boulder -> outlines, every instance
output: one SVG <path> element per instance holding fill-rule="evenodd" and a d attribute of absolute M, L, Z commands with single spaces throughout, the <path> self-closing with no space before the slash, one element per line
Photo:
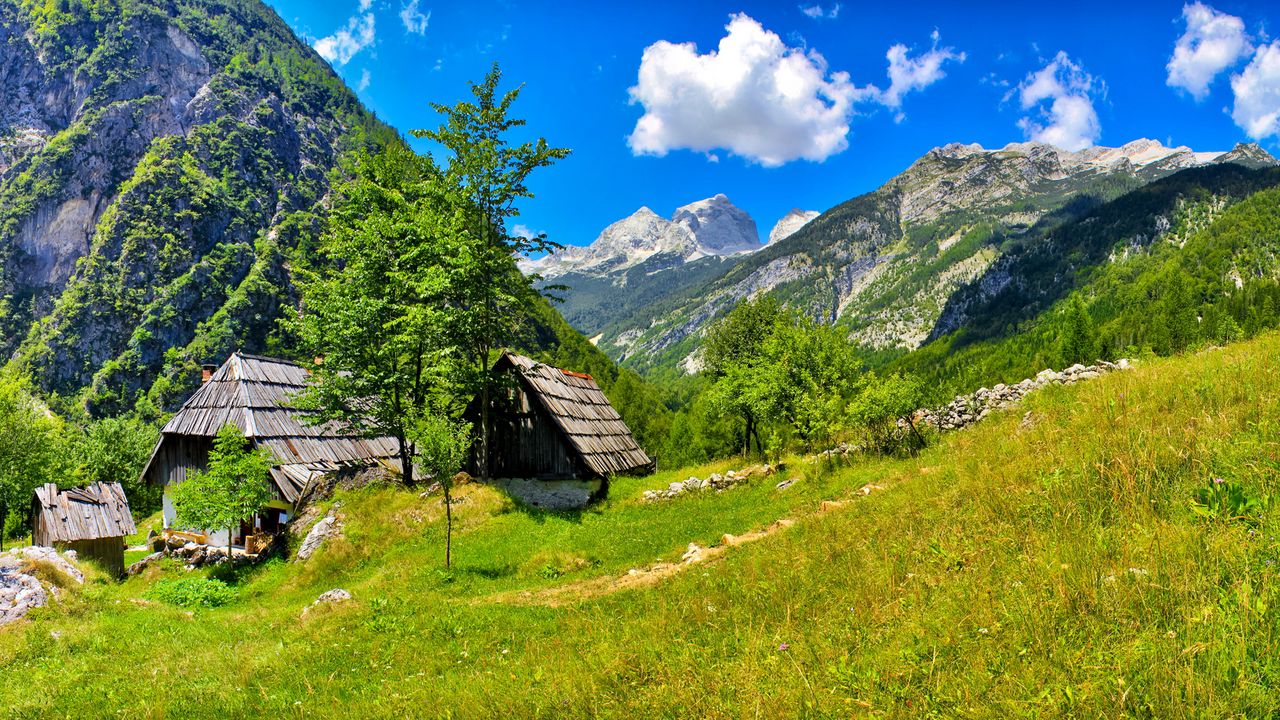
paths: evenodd
<path fill-rule="evenodd" d="M 341 534 L 342 524 L 334 509 L 330 509 L 328 513 L 312 527 L 299 547 L 296 557 L 297 560 L 302 561 L 308 559 L 320 546 L 327 538 Z"/>
<path fill-rule="evenodd" d="M 352 600 L 352 596 L 350 592 L 341 588 L 335 588 L 321 594 L 314 602 L 303 609 L 302 614 L 304 616 L 311 610 L 317 606 L 327 604 L 344 603 Z"/>
<path fill-rule="evenodd" d="M 136 575 L 140 573 L 153 563 L 164 557 L 164 552 L 155 552 L 130 565 L 126 570 L 126 575 Z"/>

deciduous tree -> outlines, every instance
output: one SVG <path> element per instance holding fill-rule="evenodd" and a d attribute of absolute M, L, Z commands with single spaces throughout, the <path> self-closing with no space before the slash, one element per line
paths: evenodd
<path fill-rule="evenodd" d="M 482 477 L 489 477 L 489 394 L 499 380 L 491 371 L 492 352 L 513 343 L 525 327 L 535 295 L 533 280 L 519 272 L 514 258 L 557 248 L 544 234 L 530 237 L 512 233 L 506 223 L 519 215 L 518 202 L 535 197 L 527 185 L 529 174 L 569 155 L 569 149 L 551 147 L 544 138 L 516 144 L 511 139 L 512 131 L 525 125 L 525 121 L 510 116 L 510 108 L 520 94 L 520 87 L 500 95 L 501 72 L 496 62 L 481 83 L 470 85 L 474 99 L 449 106 L 433 103 L 432 108 L 445 117 L 438 129 L 411 131 L 414 136 L 432 140 L 447 150 L 450 156 L 443 172 L 448 183 L 459 191 L 463 202 L 455 207 L 464 220 L 465 232 L 457 234 L 450 261 L 454 343 L 464 351 L 466 360 L 465 385 L 480 393 L 479 467 Z"/>
<path fill-rule="evenodd" d="M 266 451 L 250 449 L 242 431 L 232 423 L 221 428 L 215 439 L 206 470 L 193 472 L 187 479 L 175 485 L 171 493 L 179 526 L 194 529 L 228 529 L 227 553 L 230 560 L 232 537 L 240 523 L 252 520 L 273 498 L 268 475 L 273 462 Z"/>

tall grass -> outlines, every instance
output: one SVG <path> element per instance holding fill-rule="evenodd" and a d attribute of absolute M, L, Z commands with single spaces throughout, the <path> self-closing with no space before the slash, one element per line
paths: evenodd
<path fill-rule="evenodd" d="M 783 476 L 800 479 L 780 492 L 771 478 L 725 492 L 644 505 L 639 494 L 689 473 L 619 481 L 608 504 L 578 513 L 528 512 L 484 486 L 463 487 L 455 569 L 444 572 L 439 500 L 388 488 L 342 495 L 347 533 L 304 564 L 271 563 L 239 579 L 238 599 L 227 607 L 189 611 L 141 599 L 151 584 L 186 572 L 170 565 L 121 584 L 93 583 L 72 603 L 36 612 L 31 621 L 0 630 L 0 704 L 14 717 L 786 717 L 1262 717 L 1279 713 L 1275 517 L 1269 506 L 1247 522 L 1201 517 L 1191 505 L 1199 489 L 1219 477 L 1259 496 L 1276 495 L 1280 465 L 1280 338 L 1266 339 L 1148 365 L 1069 388 L 1051 388 L 908 461 L 868 460 L 849 466 L 793 463 Z M 552 608 L 538 605 L 536 592 L 677 559 L 690 541 L 710 546 L 724 533 L 742 534 L 784 516 L 801 518 L 794 526 L 641 590 L 627 590 Z M 354 601 L 299 613 L 322 591 L 341 586 L 353 592 Z M 820 500 L 845 497 L 849 504 L 818 514 Z M 852 492 L 869 481 L 886 488 L 863 498 Z"/>

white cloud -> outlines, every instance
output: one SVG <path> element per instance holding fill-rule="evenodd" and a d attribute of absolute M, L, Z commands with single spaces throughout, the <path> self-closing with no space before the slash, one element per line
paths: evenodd
<path fill-rule="evenodd" d="M 1259 48 L 1253 59 L 1240 74 L 1233 76 L 1231 86 L 1236 99 L 1231 117 L 1250 137 L 1256 140 L 1275 135 L 1280 135 L 1280 40 Z"/>
<path fill-rule="evenodd" d="M 809 6 L 800 5 L 799 8 L 803 14 L 812 19 L 836 19 L 841 9 L 841 4 L 835 2 L 828 11 L 820 4 Z"/>
<path fill-rule="evenodd" d="M 952 48 L 938 48 L 939 35 L 936 29 L 931 36 L 933 43 L 932 49 L 922 55 L 912 58 L 908 56 L 908 47 L 902 44 L 893 45 L 885 55 L 889 62 L 888 75 L 891 86 L 880 94 L 879 101 L 887 107 L 897 109 L 901 107 L 902 96 L 914 90 L 922 90 L 946 76 L 942 66 L 948 61 L 964 62 L 967 55 L 963 52 L 957 52 Z M 895 117 L 895 121 L 901 121 L 904 115 L 899 112 Z"/>
<path fill-rule="evenodd" d="M 515 237 L 519 237 L 531 240 L 537 239 L 543 232 L 531 228 L 527 225 L 518 223 L 513 226 L 511 230 L 511 235 Z"/>
<path fill-rule="evenodd" d="M 367 12 L 372 6 L 373 0 L 359 0 L 359 12 Z"/>
<path fill-rule="evenodd" d="M 1183 6 L 1183 17 L 1186 23 L 1186 30 L 1176 43 L 1173 54 L 1167 65 L 1167 85 L 1185 90 L 1197 100 L 1202 100 L 1208 95 L 1210 83 L 1223 71 L 1233 66 L 1253 50 L 1241 18 L 1220 12 L 1200 2 Z"/>
<path fill-rule="evenodd" d="M 373 44 L 376 36 L 375 29 L 375 18 L 371 12 L 349 18 L 347 25 L 331 35 L 315 41 L 313 47 L 324 59 L 339 66 L 344 65 L 363 49 Z M 360 7 L 366 10 L 363 0 Z"/>
<path fill-rule="evenodd" d="M 357 92 L 363 92 L 370 86 L 371 80 L 371 72 L 367 69 L 363 69 L 356 88 Z"/>
<path fill-rule="evenodd" d="M 1043 69 L 1028 75 L 1018 88 L 1022 110 L 1038 109 L 1038 117 L 1023 117 L 1018 124 L 1030 140 L 1051 144 L 1068 150 L 1077 151 L 1093 145 L 1100 136 L 1100 124 L 1091 98 L 1101 85 L 1078 64 L 1073 61 L 1061 50 Z"/>
<path fill-rule="evenodd" d="M 662 40 L 644 49 L 636 85 L 629 90 L 630 99 L 646 109 L 627 141 L 634 154 L 664 155 L 672 149 L 688 149 L 704 153 L 721 148 L 770 168 L 800 158 L 819 162 L 845 149 L 855 102 L 877 95 L 876 88 L 855 88 L 846 72 L 828 73 L 827 63 L 819 53 L 786 46 L 779 36 L 744 14 L 734 14 L 717 49 L 701 55 L 693 43 L 676 44 Z"/>
<path fill-rule="evenodd" d="M 429 10 L 424 13 L 419 10 L 419 0 L 410 0 L 407 4 L 402 6 L 399 16 L 407 32 L 423 35 L 427 30 L 431 14 Z"/>

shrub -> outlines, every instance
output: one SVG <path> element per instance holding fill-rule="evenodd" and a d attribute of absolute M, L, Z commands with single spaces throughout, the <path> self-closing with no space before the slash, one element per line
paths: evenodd
<path fill-rule="evenodd" d="M 202 607 L 213 608 L 232 602 L 236 597 L 236 590 L 219 580 L 196 577 L 160 580 L 146 593 L 146 597 L 181 607 Z"/>
<path fill-rule="evenodd" d="M 1260 495 L 1253 488 L 1220 478 L 1214 478 L 1205 486 L 1196 491 L 1191 508 L 1196 514 L 1212 519 L 1237 520 L 1251 526 L 1260 525 L 1262 515 L 1271 507 L 1271 496 Z"/>

